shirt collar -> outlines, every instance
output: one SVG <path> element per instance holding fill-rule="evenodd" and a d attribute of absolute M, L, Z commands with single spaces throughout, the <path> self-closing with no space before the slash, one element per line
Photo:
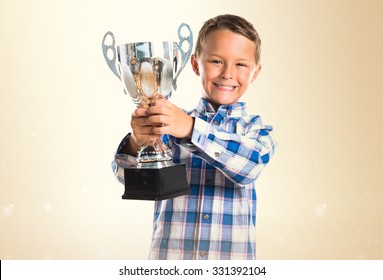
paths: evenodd
<path fill-rule="evenodd" d="M 219 113 L 225 116 L 225 115 L 236 118 L 240 118 L 246 115 L 246 103 L 244 102 L 239 102 L 229 105 L 221 105 L 216 112 L 215 110 L 211 104 L 205 100 L 206 99 L 201 98 L 195 109 L 199 114 L 206 115 L 210 115 L 210 114 L 214 115 L 217 113 Z"/>

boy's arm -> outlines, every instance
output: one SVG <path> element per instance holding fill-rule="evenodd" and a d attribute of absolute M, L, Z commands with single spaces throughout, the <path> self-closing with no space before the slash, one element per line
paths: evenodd
<path fill-rule="evenodd" d="M 169 134 L 175 138 L 174 143 L 204 159 L 210 164 L 221 170 L 227 177 L 237 184 L 242 185 L 248 184 L 256 179 L 274 152 L 274 143 L 271 135 L 272 127 L 263 125 L 259 116 L 250 116 L 242 118 L 237 124 L 236 132 L 225 131 L 219 124 L 210 123 L 198 118 L 191 117 L 169 101 L 163 99 L 155 102 L 145 113 L 149 116 L 145 121 L 146 125 L 150 127 L 150 132 L 158 135 Z"/>
<path fill-rule="evenodd" d="M 200 118 L 193 118 L 167 100 L 160 100 L 147 110 L 148 117 L 147 121 L 153 127 L 151 132 L 161 134 L 170 134 L 175 138 L 174 143 L 202 158 L 212 165 L 219 169 L 231 180 L 237 184 L 242 185 L 248 184 L 256 179 L 259 175 L 261 171 L 269 161 L 274 152 L 274 143 L 271 135 L 272 127 L 263 125 L 259 116 L 248 116 L 243 118 L 237 123 L 236 132 L 225 131 L 219 124 L 214 124 L 214 121 L 209 123 Z M 157 126 L 162 123 L 165 126 Z"/>
<path fill-rule="evenodd" d="M 204 159 L 210 164 L 221 170 L 228 178 L 237 184 L 242 185 L 249 184 L 257 178 L 262 170 L 267 164 L 274 153 L 275 145 L 272 136 L 272 126 L 263 125 L 259 116 L 249 116 L 240 120 L 237 124 L 236 133 L 226 131 L 217 124 L 207 122 L 199 118 L 195 118 L 193 133 L 190 141 L 183 139 L 176 139 L 175 143 Z"/>
<path fill-rule="evenodd" d="M 115 154 L 114 159 L 112 162 L 112 169 L 117 179 L 122 183 L 124 183 L 124 168 L 133 167 L 137 165 L 136 155 L 140 147 L 145 143 L 154 141 L 161 136 L 151 132 L 152 128 L 150 124 L 147 123 L 148 116 L 146 112 L 147 108 L 141 106 L 132 113 L 131 119 L 131 123 L 132 132 L 125 136 L 119 145 Z"/>
<path fill-rule="evenodd" d="M 163 135 L 168 134 L 178 138 L 190 139 L 192 135 L 193 131 L 194 123 L 194 119 L 186 113 L 181 109 L 167 100 L 163 99 L 159 99 L 149 108 L 148 108 L 146 112 L 149 116 L 145 122 L 151 127 L 151 133 L 159 135 Z"/>
<path fill-rule="evenodd" d="M 128 147 L 131 140 L 131 133 L 130 133 L 124 137 L 116 150 L 114 158 L 111 164 L 113 172 L 118 181 L 124 184 L 124 168 L 131 167 L 133 167 L 137 165 L 136 157 L 135 156 L 128 154 L 130 153 Z"/>

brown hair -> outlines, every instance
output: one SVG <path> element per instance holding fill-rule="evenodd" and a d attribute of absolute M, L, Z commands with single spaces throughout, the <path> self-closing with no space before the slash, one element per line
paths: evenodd
<path fill-rule="evenodd" d="M 195 49 L 195 56 L 198 57 L 202 50 L 205 41 L 208 34 L 214 31 L 219 30 L 228 30 L 240 34 L 244 36 L 255 43 L 256 48 L 255 59 L 256 64 L 258 64 L 260 60 L 261 48 L 261 40 L 256 30 L 253 25 L 245 19 L 239 16 L 228 14 L 217 16 L 206 21 L 200 30 L 198 36 Z"/>

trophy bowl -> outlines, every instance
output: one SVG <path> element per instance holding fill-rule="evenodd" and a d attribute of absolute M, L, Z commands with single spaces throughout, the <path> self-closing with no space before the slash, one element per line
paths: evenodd
<path fill-rule="evenodd" d="M 125 94 L 129 94 L 136 106 L 150 107 L 157 99 L 163 98 L 168 99 L 177 88 L 177 79 L 184 68 L 191 55 L 193 43 L 192 31 L 187 24 L 182 23 L 178 30 L 179 43 L 166 41 L 158 42 L 139 42 L 116 45 L 114 34 L 109 31 L 104 35 L 102 46 L 105 61 L 113 73 L 122 81 Z M 186 178 L 185 166 L 181 164 L 173 164 L 172 159 L 172 151 L 159 139 L 152 142 L 148 142 L 141 146 L 137 154 L 137 167 L 125 168 L 125 192 L 122 198 L 127 199 L 161 200 L 190 193 Z M 186 28 L 188 36 L 182 36 L 181 31 Z M 112 44 L 105 43 L 110 37 L 112 40 Z"/>

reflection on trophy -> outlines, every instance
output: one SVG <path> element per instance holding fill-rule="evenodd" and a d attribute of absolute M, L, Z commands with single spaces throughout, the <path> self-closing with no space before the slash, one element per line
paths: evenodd
<path fill-rule="evenodd" d="M 187 24 L 182 23 L 178 30 L 179 43 L 165 41 L 161 42 L 142 42 L 123 44 L 116 46 L 113 33 L 109 31 L 104 35 L 102 46 L 104 57 L 110 69 L 123 83 L 125 94 L 129 94 L 137 106 L 149 107 L 157 99 L 170 97 L 177 87 L 177 79 L 191 56 L 193 41 L 192 31 Z M 172 152 L 159 138 L 157 141 L 146 143 L 140 147 L 137 156 L 137 167 L 124 168 L 125 180 L 125 192 L 122 199 L 161 200 L 190 193 L 186 178 L 185 165 L 172 163 Z M 188 35 L 184 36 L 180 33 L 186 28 Z M 111 45 L 105 42 L 112 39 Z"/>

